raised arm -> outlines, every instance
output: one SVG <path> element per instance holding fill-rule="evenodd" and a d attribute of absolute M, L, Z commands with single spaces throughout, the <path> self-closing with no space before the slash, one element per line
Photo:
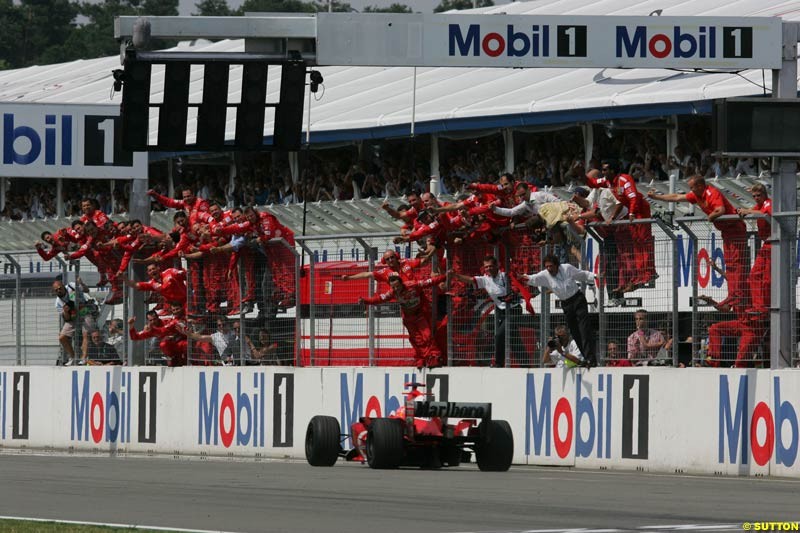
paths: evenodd
<path fill-rule="evenodd" d="M 647 192 L 648 197 L 658 201 L 671 202 L 689 202 L 685 194 L 673 193 L 662 194 L 652 190 Z"/>

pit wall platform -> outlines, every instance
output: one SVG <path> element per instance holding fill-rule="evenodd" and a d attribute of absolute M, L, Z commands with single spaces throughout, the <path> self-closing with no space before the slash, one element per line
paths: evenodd
<path fill-rule="evenodd" d="M 303 458 L 306 425 L 314 414 L 338 417 L 343 429 L 360 416 L 384 416 L 402 404 L 404 382 L 424 382 L 438 401 L 492 402 L 492 418 L 509 420 L 515 439 L 514 464 L 730 475 L 798 477 L 798 409 L 800 405 L 800 371 L 645 368 L 638 369 L 602 368 L 573 370 L 450 368 L 424 372 L 403 368 L 198 367 L 173 369 L 161 367 L 0 367 L 0 445 L 3 449 L 222 456 L 249 458 Z"/>

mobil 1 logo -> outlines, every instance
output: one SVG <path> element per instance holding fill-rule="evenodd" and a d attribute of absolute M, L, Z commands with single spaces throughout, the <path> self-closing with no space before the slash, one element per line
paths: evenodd
<path fill-rule="evenodd" d="M 294 375 L 286 373 L 275 373 L 273 383 L 273 447 L 293 447 L 293 442 L 294 398 Z"/>
<path fill-rule="evenodd" d="M 558 25 L 556 31 L 556 48 L 558 57 L 587 57 L 587 26 L 576 26 Z"/>
<path fill-rule="evenodd" d="M 723 58 L 753 58 L 753 38 L 752 27 L 723 27 Z"/>
<path fill-rule="evenodd" d="M 30 372 L 0 372 L 0 440 L 7 440 L 7 419 L 12 419 L 10 438 L 27 440 L 29 436 Z"/>
<path fill-rule="evenodd" d="M 157 386 L 158 376 L 156 372 L 139 372 L 138 395 L 138 410 L 139 414 L 138 427 L 138 442 L 143 443 L 156 443 L 157 415 Z"/>
<path fill-rule="evenodd" d="M 445 402 L 449 401 L 449 376 L 445 374 L 428 374 L 426 377 L 426 391 L 428 395 L 428 399 L 431 401 Z"/>
<path fill-rule="evenodd" d="M 622 457 L 633 459 L 648 459 L 649 425 L 649 375 L 624 375 L 623 379 L 622 440 Z"/>
<path fill-rule="evenodd" d="M 84 166 L 122 166 L 131 167 L 133 163 L 133 152 L 123 149 L 121 139 L 122 120 L 120 116 L 86 115 L 84 119 Z"/>

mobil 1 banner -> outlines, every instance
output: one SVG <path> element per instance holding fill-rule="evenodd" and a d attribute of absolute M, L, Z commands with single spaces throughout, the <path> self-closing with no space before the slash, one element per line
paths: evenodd
<path fill-rule="evenodd" d="M 782 33 L 780 18 L 737 17 L 644 17 L 515 15 L 412 15 L 372 14 L 368 17 L 320 13 L 318 17 L 318 64 L 394 66 L 407 66 L 592 68 L 780 68 Z"/>
<path fill-rule="evenodd" d="M 126 179 L 147 177 L 147 154 L 143 152 L 131 152 L 123 149 L 121 144 L 119 106 L 109 105 L 29 104 L 12 104 L 0 103 L 2 122 L 0 129 L 0 175 L 9 177 Z"/>
<path fill-rule="evenodd" d="M 0 441 L 13 440 L 28 440 L 29 436 L 30 408 L 30 396 L 31 376 L 30 372 L 0 371 Z"/>

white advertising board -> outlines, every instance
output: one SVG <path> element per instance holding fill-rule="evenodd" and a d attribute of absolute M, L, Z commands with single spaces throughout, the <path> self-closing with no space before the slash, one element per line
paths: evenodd
<path fill-rule="evenodd" d="M 123 149 L 121 141 L 121 122 L 118 105 L 96 105 L 42 104 L 38 103 L 22 104 L 0 103 L 0 113 L 2 120 L 0 131 L 0 175 L 8 177 L 115 179 L 147 178 L 148 157 L 146 152 L 131 152 Z"/>
<path fill-rule="evenodd" d="M 708 68 L 719 69 L 780 68 L 782 31 L 780 18 L 752 17 L 631 17 L 597 16 L 506 15 L 362 14 L 355 15 L 319 13 L 317 30 L 317 58 L 320 65 L 491 67 L 606 68 Z"/>
<path fill-rule="evenodd" d="M 575 370 L 446 368 L 423 372 L 407 368 L 146 368 L 4 367 L 0 369 L 0 443 L 1 447 L 125 453 L 156 453 L 250 457 L 303 458 L 306 426 L 313 415 L 323 414 L 338 418 L 344 434 L 360 416 L 386 416 L 402 405 L 405 382 L 422 382 L 438 401 L 492 402 L 492 418 L 508 420 L 515 438 L 514 463 L 669 472 L 800 477 L 798 413 L 800 406 L 800 374 L 792 371 L 648 368 Z"/>

